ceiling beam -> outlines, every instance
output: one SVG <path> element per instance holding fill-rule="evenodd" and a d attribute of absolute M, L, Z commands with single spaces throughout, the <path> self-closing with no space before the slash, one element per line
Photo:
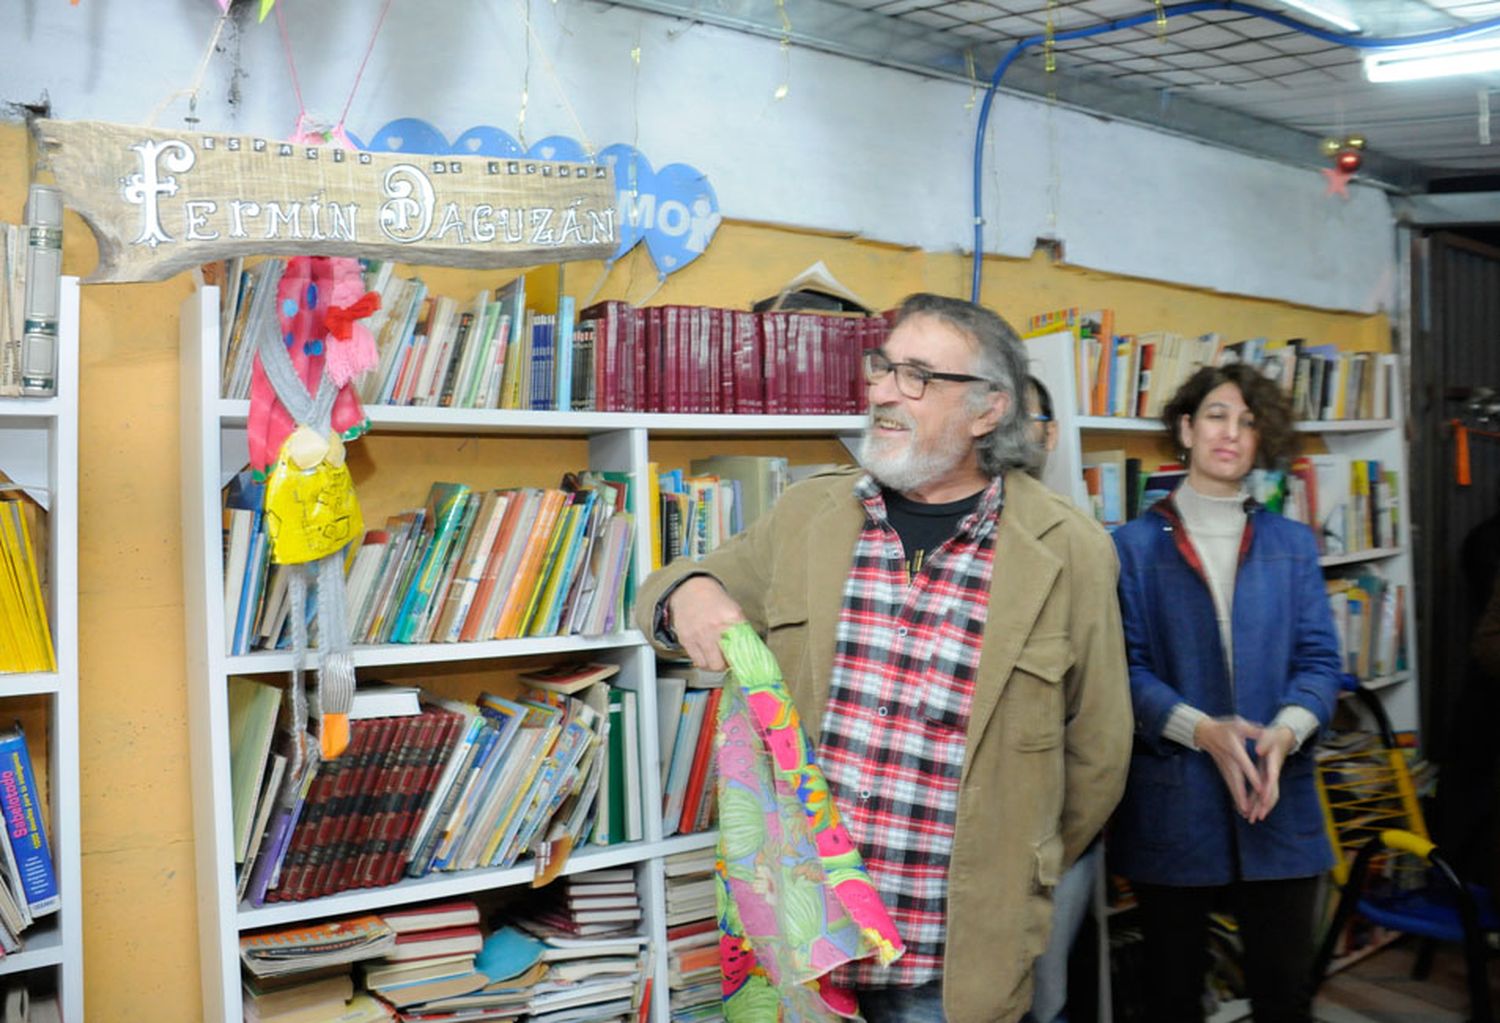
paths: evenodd
<path fill-rule="evenodd" d="M 1320 149 L 1321 137 L 1220 106 L 1211 105 L 1170 89 L 1148 88 L 1064 67 L 1048 74 L 1035 62 L 1023 59 L 1010 66 L 1000 91 L 1031 98 L 1045 98 L 1088 114 L 1134 123 L 1235 151 L 1299 167 L 1320 168 L 1328 165 Z M 843 57 L 969 85 L 975 84 L 966 69 L 969 53 L 983 86 L 1015 41 L 977 45 L 968 49 L 953 46 L 952 36 L 899 19 L 828 0 L 785 0 L 790 43 Z M 610 5 L 655 13 L 780 41 L 785 33 L 774 6 L 761 0 L 608 0 Z M 1432 175 L 1419 164 L 1366 150 L 1358 181 L 1403 193 L 1422 190 Z"/>
<path fill-rule="evenodd" d="M 1500 192 L 1472 192 L 1468 193 L 1444 193 L 1398 197 L 1392 204 L 1398 222 L 1426 228 L 1500 224 Z"/>

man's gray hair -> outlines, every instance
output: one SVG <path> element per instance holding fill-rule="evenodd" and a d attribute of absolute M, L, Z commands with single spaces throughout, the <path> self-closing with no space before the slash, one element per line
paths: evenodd
<path fill-rule="evenodd" d="M 1027 379 L 1027 360 L 1022 343 L 1013 328 L 995 312 L 966 300 L 926 293 L 916 293 L 906 298 L 899 307 L 894 327 L 914 316 L 930 316 L 957 330 L 975 344 L 978 356 L 972 373 L 991 383 L 995 389 L 1010 395 L 1009 407 L 992 431 L 976 441 L 980 471 L 993 478 L 1012 468 L 1026 470 L 1037 463 L 1039 453 L 1028 429 L 1025 395 L 1016 384 Z M 977 384 L 970 384 L 967 400 L 970 409 L 977 415 L 988 408 L 988 390 Z"/>

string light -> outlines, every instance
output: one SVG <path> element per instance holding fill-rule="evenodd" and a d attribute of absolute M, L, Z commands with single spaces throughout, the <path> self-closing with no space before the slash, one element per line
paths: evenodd
<path fill-rule="evenodd" d="M 526 27 L 525 54 L 523 69 L 523 84 L 520 97 L 517 138 L 523 150 L 527 147 L 525 131 L 525 126 L 529 96 L 529 82 L 531 66 L 532 44 L 532 29 L 530 13 L 530 0 L 525 0 L 522 15 Z"/>
<path fill-rule="evenodd" d="M 776 6 L 781 23 L 782 32 L 780 42 L 780 49 L 782 56 L 782 80 L 773 93 L 773 99 L 777 101 L 783 100 L 789 93 L 790 63 L 790 51 L 792 26 L 785 5 L 785 0 L 777 0 Z"/>
<path fill-rule="evenodd" d="M 1048 0 L 1045 30 L 1044 51 L 1044 69 L 1049 74 L 1056 71 L 1055 43 L 1054 32 L 1054 12 L 1056 5 L 1056 0 Z"/>

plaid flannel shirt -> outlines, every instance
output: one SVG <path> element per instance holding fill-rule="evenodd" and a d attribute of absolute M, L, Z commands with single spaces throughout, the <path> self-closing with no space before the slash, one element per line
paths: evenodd
<path fill-rule="evenodd" d="M 847 827 L 907 947 L 906 955 L 887 968 L 866 960 L 838 969 L 833 980 L 857 988 L 912 986 L 940 977 L 945 944 L 947 885 L 969 714 L 987 615 L 996 530 L 1003 501 L 1002 478 L 996 478 L 955 532 L 908 580 L 902 543 L 889 521 L 879 486 L 867 476 L 854 490 L 868 513 L 845 590 L 836 639 L 836 651 L 818 756 Z"/>

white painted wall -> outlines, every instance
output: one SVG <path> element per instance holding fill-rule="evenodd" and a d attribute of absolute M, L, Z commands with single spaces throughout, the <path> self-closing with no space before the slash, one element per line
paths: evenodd
<path fill-rule="evenodd" d="M 633 143 L 655 164 L 688 162 L 708 174 L 725 216 L 837 230 L 938 251 L 972 248 L 971 167 L 977 108 L 967 87 L 803 50 L 783 56 L 775 42 L 581 0 L 529 0 L 532 23 L 528 72 L 527 0 L 395 0 L 347 118 L 350 130 L 366 137 L 397 116 L 421 116 L 453 138 L 476 124 L 494 125 L 529 140 L 560 133 L 594 144 Z M 1062 240 L 1067 261 L 1097 269 L 1328 308 L 1367 311 L 1390 307 L 1394 291 L 1395 227 L 1385 195 L 1353 185 L 1349 202 L 1326 195 L 1319 174 L 1026 100 L 1000 96 L 995 103 L 987 160 L 985 249 L 1007 255 L 1028 256 L 1039 236 Z M 51 101 L 54 117 L 181 126 L 188 111 L 184 93 L 193 83 L 220 13 L 213 0 L 82 0 L 0 0 L 0 31 L 0 103 Z M 298 108 L 276 24 L 229 24 L 202 78 L 195 112 L 204 128 L 281 136 L 292 131 Z M 333 120 L 343 107 L 382 4 L 374 0 L 282 0 L 302 94 L 312 111 Z M 523 132 L 519 123 L 523 83 L 529 84 Z M 771 98 L 784 77 L 791 88 L 784 101 Z"/>

